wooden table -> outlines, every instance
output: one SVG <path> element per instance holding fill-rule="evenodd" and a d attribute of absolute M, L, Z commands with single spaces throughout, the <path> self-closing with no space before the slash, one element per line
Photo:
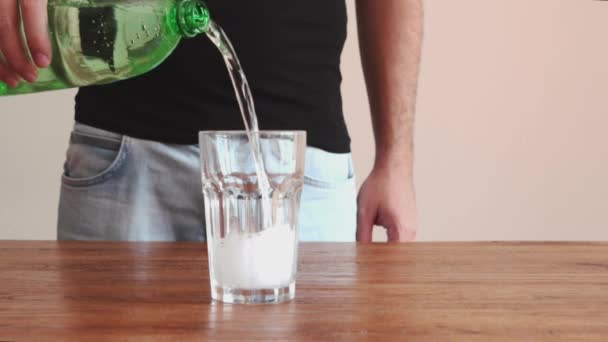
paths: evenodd
<path fill-rule="evenodd" d="M 331 340 L 460 340 L 469 341 L 508 340 L 608 340 L 608 244 L 542 243 L 424 243 L 401 245 L 302 244 L 298 279 L 297 300 L 279 305 L 225 305 L 211 302 L 205 244 L 191 243 L 100 243 L 0 242 L 0 341 L 66 340 L 83 341 L 150 340 L 177 341 L 219 339 L 240 340 L 298 339 L 308 341 Z"/>

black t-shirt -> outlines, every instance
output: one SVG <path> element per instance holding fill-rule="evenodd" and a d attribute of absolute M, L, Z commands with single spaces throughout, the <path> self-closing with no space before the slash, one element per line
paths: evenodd
<path fill-rule="evenodd" d="M 345 0 L 266 0 L 262 1 L 242 0 L 207 0 L 212 18 L 223 28 L 234 45 L 252 89 L 261 130 L 283 129 L 307 130 L 309 145 L 331 152 L 345 153 L 350 151 L 350 141 L 342 112 L 340 59 L 346 35 L 346 16 Z M 178 144 L 196 144 L 199 130 L 226 130 L 243 129 L 243 124 L 229 76 L 220 53 L 204 34 L 194 38 L 182 40 L 176 50 L 157 68 L 141 76 L 106 85 L 80 88 L 76 100 L 76 121 L 138 138 Z"/>

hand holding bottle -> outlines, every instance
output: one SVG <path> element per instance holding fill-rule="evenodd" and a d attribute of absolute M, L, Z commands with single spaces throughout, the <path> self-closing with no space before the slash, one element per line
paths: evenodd
<path fill-rule="evenodd" d="M 153 69 L 165 60 L 174 50 L 182 38 L 189 38 L 208 32 L 211 20 L 208 9 L 202 0 L 0 0 L 0 96 L 25 94 L 42 91 L 64 89 L 111 83 L 140 75 Z M 22 21 L 25 30 L 21 29 Z"/>
<path fill-rule="evenodd" d="M 47 0 L 0 0 L 0 79 L 13 88 L 23 79 L 33 83 L 38 77 L 37 67 L 44 68 L 50 64 L 52 50 L 48 33 Z M 26 39 L 24 41 L 20 25 L 23 19 Z M 21 17 L 19 14 L 21 9 Z"/>

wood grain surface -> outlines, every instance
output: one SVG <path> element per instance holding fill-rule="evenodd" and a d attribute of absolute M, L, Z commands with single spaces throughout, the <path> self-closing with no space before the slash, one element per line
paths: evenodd
<path fill-rule="evenodd" d="M 193 243 L 26 242 L 0 241 L 0 341 L 102 341 L 301 340 L 305 341 L 338 340 L 404 341 L 409 340 L 487 341 L 492 340 L 608 340 L 608 244 L 560 243 L 421 243 L 396 245 L 301 244 L 296 300 L 285 304 L 273 305 L 228 305 L 211 302 L 205 244 Z"/>

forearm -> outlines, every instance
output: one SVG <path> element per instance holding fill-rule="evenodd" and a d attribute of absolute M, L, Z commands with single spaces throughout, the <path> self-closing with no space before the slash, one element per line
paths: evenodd
<path fill-rule="evenodd" d="M 422 0 L 357 0 L 358 27 L 362 61 L 367 86 L 376 143 L 376 168 L 398 168 L 411 176 L 413 164 L 413 141 L 417 88 L 421 50 L 423 18 Z"/>

